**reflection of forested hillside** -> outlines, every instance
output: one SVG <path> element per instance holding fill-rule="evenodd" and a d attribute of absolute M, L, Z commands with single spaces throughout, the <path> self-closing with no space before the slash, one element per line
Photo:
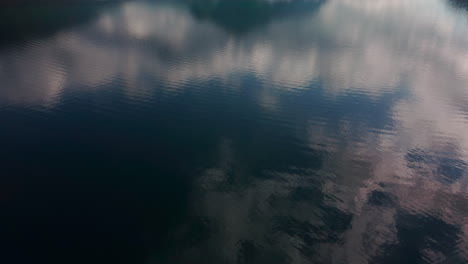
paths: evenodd
<path fill-rule="evenodd" d="M 0 24 L 0 33 L 2 37 L 0 40 L 0 45 L 18 41 L 27 40 L 35 37 L 51 35 L 63 29 L 90 21 L 106 6 L 112 5 L 112 3 L 88 3 L 76 3 L 67 5 L 56 3 L 52 4 L 14 5 L 3 6 L 0 10 L 0 16 L 2 20 Z"/>
<path fill-rule="evenodd" d="M 2 37 L 0 40 L 0 45 L 20 41 L 28 40 L 32 38 L 48 36 L 64 29 L 91 21 L 94 18 L 105 8 L 115 4 L 120 1 L 113 1 L 104 3 L 87 1 L 82 3 L 80 1 L 65 5 L 60 3 L 11 5 L 3 6 L 0 10 L 0 16 L 2 20 L 0 24 L 0 33 Z M 230 32 L 238 33 L 242 33 L 262 24 L 266 24 L 273 19 L 309 12 L 318 8 L 325 1 L 321 0 L 303 1 L 305 0 L 288 2 L 278 1 L 254 0 L 195 0 L 193 1 L 180 1 L 184 4 L 188 4 L 192 14 L 198 19 L 205 19 L 214 22 Z"/>
<path fill-rule="evenodd" d="M 230 32 L 239 33 L 245 32 L 254 27 L 267 23 L 274 18 L 311 11 L 319 7 L 324 1 L 320 0 L 312 1 L 287 1 L 289 2 L 281 1 L 251 0 L 226 0 L 222 1 L 216 0 L 196 0 L 191 3 L 191 10 L 193 15 L 200 19 L 207 19 L 213 21 Z"/>

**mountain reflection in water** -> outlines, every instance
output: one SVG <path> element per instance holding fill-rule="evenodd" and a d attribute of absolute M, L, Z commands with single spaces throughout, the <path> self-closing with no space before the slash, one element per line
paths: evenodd
<path fill-rule="evenodd" d="M 45 20 L 20 15 L 22 6 L 9 6 L 8 16 L 2 16 L 0 51 L 0 117 L 4 124 L 0 132 L 1 189 L 1 241 L 6 253 L 0 256 L 0 263 L 462 263 L 468 261 L 468 17 L 461 5 L 442 0 L 336 0 L 332 1 L 196 0 L 188 1 L 136 1 L 105 3 L 88 2 L 77 5 L 50 4 L 45 11 L 30 9 Z"/>

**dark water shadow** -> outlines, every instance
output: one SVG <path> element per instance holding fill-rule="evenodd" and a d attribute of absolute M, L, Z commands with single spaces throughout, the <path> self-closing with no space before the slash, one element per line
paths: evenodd
<path fill-rule="evenodd" d="M 468 11 L 468 0 L 448 0 L 448 3 L 453 7 L 457 9 L 461 9 L 467 11 Z"/>
<path fill-rule="evenodd" d="M 190 9 L 193 16 L 199 19 L 212 21 L 231 33 L 240 34 L 245 33 L 257 27 L 267 24 L 273 20 L 279 19 L 283 17 L 293 16 L 316 11 L 325 2 L 324 0 L 310 1 L 273 1 L 275 2 L 260 0 L 227 0 L 223 1 L 207 0 L 196 0 L 191 2 Z"/>
<path fill-rule="evenodd" d="M 65 3 L 57 1 L 42 1 L 38 2 L 19 2 L 15 4 L 10 3 L 0 4 L 0 47 L 8 46 L 38 38 L 48 37 L 53 35 L 62 30 L 87 23 L 96 17 L 103 9 L 118 5 L 120 1 L 107 1 L 103 2 L 97 1 L 69 1 Z"/>

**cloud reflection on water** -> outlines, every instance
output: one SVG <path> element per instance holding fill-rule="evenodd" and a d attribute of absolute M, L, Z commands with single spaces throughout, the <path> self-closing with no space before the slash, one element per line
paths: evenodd
<path fill-rule="evenodd" d="M 109 88 L 111 84 L 123 85 L 129 98 L 150 97 L 155 89 L 167 89 L 167 93 L 176 95 L 193 88 L 190 83 L 218 81 L 235 94 L 243 76 L 253 76 L 260 84 L 257 102 L 267 116 L 290 118 L 289 136 L 320 153 L 321 166 L 290 168 L 294 173 L 273 167 L 256 171 L 254 162 L 241 157 L 246 150 L 239 147 L 233 139 L 219 138 L 219 163 L 205 169 L 194 185 L 194 221 L 208 221 L 219 228 L 211 232 L 209 237 L 178 255 L 181 260 L 242 261 L 258 261 L 308 263 L 312 255 L 325 263 L 371 263 L 375 261 L 398 261 L 384 254 L 402 255 L 403 230 L 416 228 L 408 225 L 424 222 L 452 227 L 453 251 L 447 252 L 436 246 L 416 249 L 422 257 L 432 261 L 457 261 L 468 258 L 468 209 L 468 190 L 466 172 L 468 157 L 468 23 L 466 17 L 453 14 L 442 1 L 370 1 L 340 0 L 317 4 L 310 12 L 292 13 L 259 25 L 240 35 L 232 33 L 214 20 L 198 20 L 185 4 L 126 2 L 118 8 L 104 11 L 92 22 L 19 47 L 0 49 L 0 78 L 3 84 L 0 101 L 4 105 L 38 105 L 52 108 L 62 100 L 62 95 L 72 90 L 83 92 Z M 332 114 L 325 114 L 303 99 L 304 105 L 292 106 L 289 100 L 307 97 L 313 89 L 320 90 L 318 99 Z M 414 234 L 428 240 L 444 241 L 446 233 Z M 287 198 L 293 195 L 307 197 L 296 203 Z M 382 123 L 373 122 L 373 115 L 383 114 Z M 225 190 L 226 185 L 233 181 L 241 187 Z M 194 223 L 189 222 L 177 232 L 185 239 L 184 229 Z M 156 80 L 164 85 L 158 87 L 143 79 Z M 359 105 L 365 105 L 376 112 L 366 113 Z M 310 112 L 301 116 L 296 114 L 308 107 Z M 222 247 L 218 253 L 209 251 L 216 246 Z M 349 112 L 340 112 L 345 103 Z M 352 105 L 353 96 L 360 104 Z"/>

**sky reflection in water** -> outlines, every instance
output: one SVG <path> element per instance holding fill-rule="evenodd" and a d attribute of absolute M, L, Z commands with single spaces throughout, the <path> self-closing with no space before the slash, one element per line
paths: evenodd
<path fill-rule="evenodd" d="M 467 184 L 468 140 L 468 11 L 460 1 L 416 0 L 241 1 L 126 2 L 106 4 L 82 4 L 94 12 L 86 18 L 54 17 L 56 13 L 66 14 L 74 7 L 52 6 L 46 11 L 51 20 L 43 26 L 33 19 L 12 23 L 0 28 L 5 37 L 0 48 L 0 114 L 5 126 L 0 133 L 3 193 L 0 201 L 7 209 L 2 213 L 8 227 L 4 232 L 11 248 L 6 260 L 30 260 L 138 263 L 464 263 L 468 258 L 468 188 Z M 7 28 L 29 29 L 34 22 L 33 30 L 13 32 Z M 235 17 L 229 10 L 237 10 Z"/>

